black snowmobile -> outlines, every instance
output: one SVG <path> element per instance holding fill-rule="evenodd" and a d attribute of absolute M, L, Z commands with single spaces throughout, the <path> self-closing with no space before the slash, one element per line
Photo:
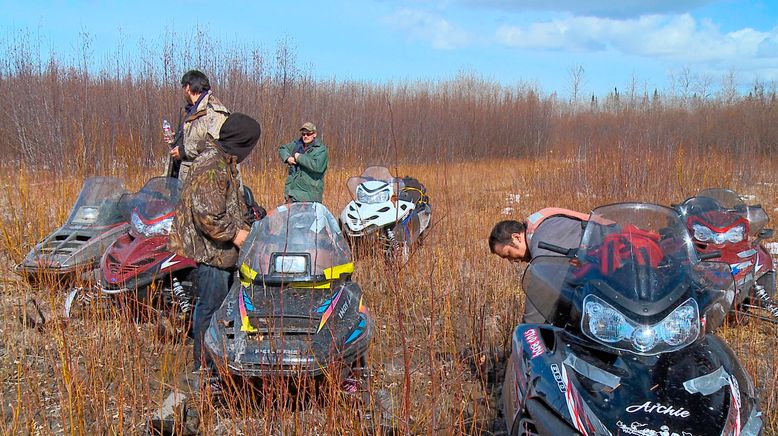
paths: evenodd
<path fill-rule="evenodd" d="M 502 393 L 504 420 L 512 435 L 637 435 L 641 436 L 760 435 L 763 421 L 752 382 L 726 342 L 710 333 L 720 326 L 734 299 L 734 282 L 728 264 L 700 261 L 686 227 L 673 210 L 661 206 L 635 203 L 604 206 L 593 211 L 578 249 L 568 250 L 541 242 L 541 247 L 566 255 L 557 257 L 538 257 L 531 262 L 523 278 L 523 290 L 549 324 L 521 324 L 515 330 Z"/>
<path fill-rule="evenodd" d="M 240 377 L 259 378 L 270 376 L 307 376 L 315 378 L 327 372 L 342 370 L 343 379 L 350 378 L 357 368 L 362 368 L 373 329 L 373 321 L 365 304 L 361 287 L 350 279 L 354 269 L 351 254 L 336 220 L 321 203 L 293 203 L 280 206 L 254 225 L 241 250 L 239 277 L 220 308 L 214 315 L 205 336 L 205 345 L 216 362 L 226 362 L 225 371 Z"/>
<path fill-rule="evenodd" d="M 47 281 L 67 286 L 78 281 L 88 281 L 92 279 L 98 263 L 106 248 L 127 231 L 129 225 L 118 209 L 118 200 L 126 191 L 121 181 L 114 177 L 97 176 L 86 179 L 66 222 L 36 245 L 16 268 L 19 273 L 25 275 L 32 284 Z"/>

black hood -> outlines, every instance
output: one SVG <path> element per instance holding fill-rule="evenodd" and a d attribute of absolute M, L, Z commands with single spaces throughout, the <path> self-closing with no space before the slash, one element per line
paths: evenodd
<path fill-rule="evenodd" d="M 245 159 L 253 149 L 260 138 L 261 130 L 259 123 L 255 120 L 247 115 L 240 113 L 231 113 L 220 129 L 218 144 L 225 153 L 236 156 L 239 163 Z"/>

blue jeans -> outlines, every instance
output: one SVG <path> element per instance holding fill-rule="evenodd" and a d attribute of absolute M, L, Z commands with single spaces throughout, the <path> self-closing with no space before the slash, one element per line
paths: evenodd
<path fill-rule="evenodd" d="M 198 371 L 203 363 L 210 368 L 214 368 L 214 363 L 209 353 L 203 351 L 204 336 L 210 324 L 212 316 L 220 307 L 231 287 L 234 277 L 233 272 L 204 264 L 197 264 L 197 276 L 198 280 L 197 287 L 198 297 L 193 316 L 193 331 L 194 341 L 193 346 L 194 370 Z"/>

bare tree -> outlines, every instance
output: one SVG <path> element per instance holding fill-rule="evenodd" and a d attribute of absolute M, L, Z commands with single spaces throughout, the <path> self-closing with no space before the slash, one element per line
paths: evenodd
<path fill-rule="evenodd" d="M 569 87 L 570 95 L 570 102 L 572 106 L 576 107 L 578 104 L 578 99 L 585 81 L 585 71 L 582 65 L 580 64 L 569 68 L 568 73 L 570 81 Z"/>

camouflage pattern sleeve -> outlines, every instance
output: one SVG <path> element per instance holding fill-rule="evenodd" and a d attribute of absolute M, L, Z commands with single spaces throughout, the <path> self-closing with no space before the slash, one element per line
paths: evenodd
<path fill-rule="evenodd" d="M 224 168 L 211 168 L 191 183 L 197 184 L 192 191 L 192 213 L 195 225 L 209 238 L 216 241 L 227 242 L 233 239 L 241 223 L 237 223 L 228 212 L 227 207 L 226 196 L 229 189 L 229 179 Z M 225 167 L 224 161 L 220 161 L 219 165 Z"/>

